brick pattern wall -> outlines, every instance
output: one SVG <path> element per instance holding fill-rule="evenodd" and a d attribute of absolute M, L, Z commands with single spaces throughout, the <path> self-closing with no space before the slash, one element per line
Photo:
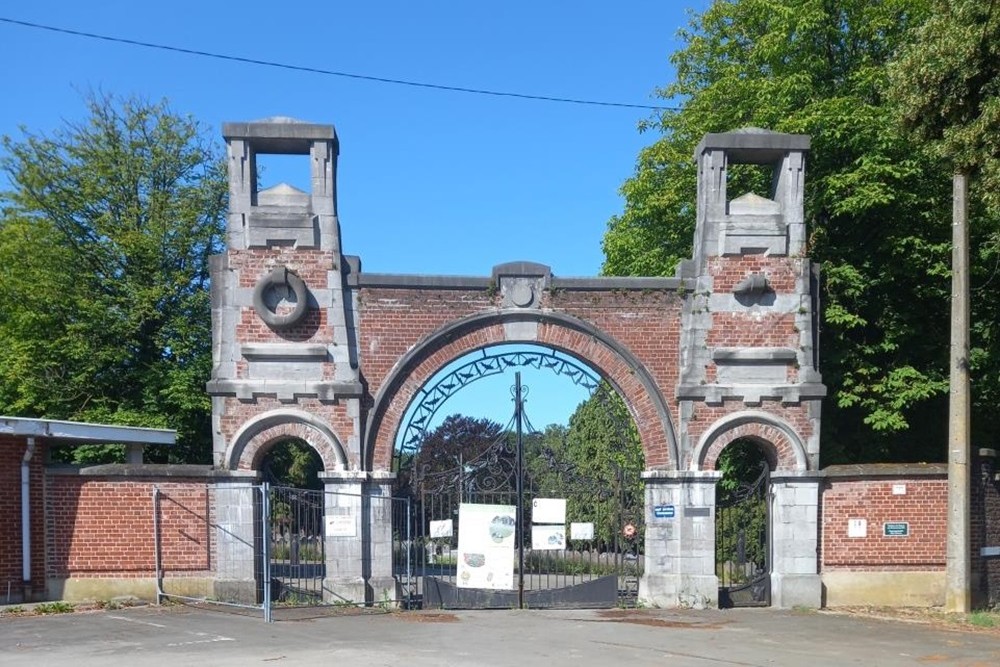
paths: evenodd
<path fill-rule="evenodd" d="M 799 344 L 799 333 L 795 324 L 796 307 L 793 312 L 785 312 L 765 310 L 759 313 L 729 312 L 713 313 L 713 322 L 707 343 L 709 347 L 788 347 L 797 348 Z M 766 274 L 769 285 L 776 295 L 796 294 L 798 262 L 789 258 L 760 255 L 746 255 L 737 257 L 714 257 L 708 261 L 708 271 L 713 280 L 714 292 L 721 294 L 730 294 L 739 282 L 753 274 Z"/>
<path fill-rule="evenodd" d="M 204 575 L 212 569 L 213 551 L 212 511 L 208 485 L 197 480 L 160 480 L 82 476 L 50 473 L 47 477 L 46 504 L 48 543 L 47 573 L 48 577 L 126 578 L 155 576 L 154 511 L 153 486 L 161 489 L 160 510 L 161 555 L 164 568 L 172 575 Z"/>
<path fill-rule="evenodd" d="M 272 410 L 292 408 L 310 413 L 330 426 L 341 439 L 340 444 L 345 451 L 350 469 L 359 469 L 360 462 L 355 453 L 348 451 L 344 439 L 354 432 L 353 418 L 348 414 L 345 405 L 324 403 L 314 398 L 300 398 L 293 404 L 284 403 L 273 397 L 261 396 L 247 402 L 233 397 L 225 398 L 225 410 L 220 419 L 222 430 L 228 442 L 232 442 L 237 432 L 249 419 Z M 306 425 L 283 424 L 258 433 L 240 455 L 236 468 L 247 470 L 259 468 L 259 464 L 269 445 L 284 438 L 299 438 L 310 444 L 320 456 L 326 471 L 337 470 L 336 457 L 321 436 Z"/>
<path fill-rule="evenodd" d="M 22 556 L 21 463 L 28 444 L 24 439 L 0 435 L 0 590 L 5 597 L 9 583 L 12 596 L 20 596 L 22 592 Z M 46 546 L 44 524 L 44 477 L 43 473 L 46 450 L 44 443 L 38 442 L 30 465 L 32 546 L 32 558 L 31 571 L 32 585 L 35 590 L 40 590 L 44 587 L 45 557 Z"/>
<path fill-rule="evenodd" d="M 977 466 L 973 467 L 971 505 L 971 537 L 973 580 L 978 586 L 976 603 L 986 606 L 994 607 L 1000 605 L 1000 556 L 981 556 L 982 547 L 1000 547 L 1000 479 L 995 478 L 1000 472 L 1000 461 L 994 456 L 979 456 L 976 461 Z"/>
<path fill-rule="evenodd" d="M 361 367 L 371 395 L 376 396 L 404 354 L 446 324 L 479 313 L 496 312 L 500 297 L 485 290 L 452 290 L 364 288 L 360 293 Z M 677 382 L 681 297 L 672 291 L 590 291 L 552 290 L 542 294 L 542 308 L 578 317 L 613 338 L 639 360 L 668 398 Z M 537 343 L 569 352 L 616 382 L 630 408 L 645 446 L 647 467 L 661 467 L 669 464 L 668 444 L 653 402 L 618 354 L 593 337 L 554 323 L 539 324 Z M 503 326 L 498 321 L 445 341 L 418 360 L 381 415 L 377 415 L 373 464 L 376 469 L 388 468 L 399 424 L 413 396 L 430 377 L 448 363 L 466 353 L 492 344 L 507 343 Z M 676 424 L 677 414 L 670 415 Z"/>
<path fill-rule="evenodd" d="M 944 570 L 946 560 L 947 480 L 945 475 L 930 476 L 905 476 L 854 478 L 827 478 L 821 490 L 821 570 L 889 571 L 896 570 Z M 883 533 L 884 522 L 909 522 L 909 537 L 886 537 Z M 848 537 L 848 519 L 867 519 L 867 537 Z M 893 485 L 905 485 L 905 495 L 893 494 Z"/>
<path fill-rule="evenodd" d="M 703 470 L 715 470 L 720 456 L 725 447 L 738 439 L 749 438 L 763 444 L 768 450 L 768 457 L 774 459 L 770 461 L 773 470 L 782 471 L 796 470 L 796 460 L 794 446 L 785 433 L 770 425 L 757 423 L 747 423 L 731 429 L 713 440 L 702 455 L 702 460 L 697 468 Z"/>

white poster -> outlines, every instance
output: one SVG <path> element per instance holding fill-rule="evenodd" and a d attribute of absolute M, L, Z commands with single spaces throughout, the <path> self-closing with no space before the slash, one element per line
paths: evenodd
<path fill-rule="evenodd" d="M 357 533 L 355 518 L 353 514 L 348 510 L 342 510 L 343 513 L 325 517 L 326 537 L 356 537 Z M 336 511 L 337 507 L 332 510 Z"/>
<path fill-rule="evenodd" d="M 575 522 L 570 524 L 570 539 L 575 540 L 590 540 L 594 539 L 594 524 L 590 522 L 585 522 L 577 523 Z"/>
<path fill-rule="evenodd" d="M 453 519 L 447 519 L 445 520 L 434 520 L 430 521 L 430 538 L 450 538 L 453 534 Z"/>
<path fill-rule="evenodd" d="M 539 524 L 565 524 L 566 508 L 566 499 L 562 498 L 537 498 L 532 501 L 532 523 Z"/>
<path fill-rule="evenodd" d="M 566 550 L 566 540 L 565 527 L 562 525 L 534 525 L 532 528 L 532 550 Z"/>
<path fill-rule="evenodd" d="M 515 506 L 474 504 L 462 503 L 459 508 L 459 537 L 458 542 L 457 583 L 458 587 L 503 590 L 514 590 L 513 570 L 515 537 L 516 511 Z"/>

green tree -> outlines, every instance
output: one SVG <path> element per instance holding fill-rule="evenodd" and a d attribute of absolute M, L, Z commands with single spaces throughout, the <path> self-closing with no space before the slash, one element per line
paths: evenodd
<path fill-rule="evenodd" d="M 703 134 L 753 126 L 812 135 L 805 206 L 810 233 L 808 253 L 823 269 L 821 367 L 832 394 L 824 409 L 824 461 L 939 460 L 944 455 L 947 375 L 950 174 L 927 146 L 915 144 L 898 123 L 886 95 L 886 66 L 930 13 L 928 0 L 840 0 L 718 0 L 680 33 L 685 46 L 672 56 L 678 78 L 658 94 L 683 103 L 682 109 L 664 111 L 641 128 L 660 132 L 660 138 L 640 153 L 635 174 L 624 183 L 625 210 L 611 220 L 604 241 L 606 275 L 669 275 L 680 258 L 690 257 L 694 223 L 695 170 L 691 152 Z"/>
<path fill-rule="evenodd" d="M 973 442 L 993 443 L 1000 432 L 1000 413 L 995 409 L 1000 399 L 1000 299 L 995 298 L 1000 264 L 1000 90 L 1000 8 L 992 1 L 987 3 L 964 0 L 936 1 L 930 18 L 914 32 L 913 40 L 903 48 L 890 69 L 890 94 L 905 128 L 913 133 L 916 139 L 927 143 L 939 159 L 957 173 L 964 173 L 972 177 L 970 240 L 971 254 L 970 275 L 973 289 L 969 363 L 973 386 Z"/>
<path fill-rule="evenodd" d="M 222 250 L 227 189 L 222 156 L 192 119 L 176 114 L 166 104 L 94 95 L 87 98 L 88 117 L 47 135 L 25 132 L 22 138 L 3 137 L 0 164 L 11 186 L 0 200 L 0 413 L 178 429 L 179 446 L 153 453 L 160 460 L 206 462 L 210 459 L 210 403 L 204 388 L 211 369 L 211 342 L 208 257 Z M 92 449 L 76 452 L 86 458 L 96 454 Z"/>
<path fill-rule="evenodd" d="M 579 405 L 570 418 L 564 441 L 553 453 L 551 466 L 554 470 L 547 473 L 551 481 L 554 471 L 556 480 L 549 483 L 560 488 L 567 499 L 567 521 L 595 523 L 595 539 L 606 548 L 611 548 L 616 542 L 625 523 L 631 523 L 641 527 L 644 503 L 642 475 L 644 456 L 637 429 L 622 399 L 607 383 L 602 383 L 591 397 Z"/>
<path fill-rule="evenodd" d="M 433 430 L 426 434 L 414 459 L 411 474 L 415 482 L 415 492 L 418 496 L 425 491 L 429 493 L 471 491 L 480 477 L 493 475 L 494 469 L 492 455 L 513 470 L 514 447 L 506 446 L 507 437 L 501 425 L 488 419 L 452 414 Z M 514 478 L 511 471 L 511 486 Z"/>
<path fill-rule="evenodd" d="M 323 464 L 319 454 L 309 445 L 297 438 L 276 443 L 265 455 L 261 468 L 265 480 L 275 485 L 292 487 L 301 489 L 322 490 L 323 485 L 318 476 L 323 470 Z"/>

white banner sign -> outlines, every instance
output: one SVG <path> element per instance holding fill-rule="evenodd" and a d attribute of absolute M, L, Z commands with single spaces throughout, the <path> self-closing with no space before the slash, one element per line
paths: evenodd
<path fill-rule="evenodd" d="M 532 501 L 532 523 L 537 524 L 564 524 L 566 515 L 566 499 L 562 498 L 537 498 Z"/>
<path fill-rule="evenodd" d="M 458 587 L 500 590 L 514 590 L 513 566 L 515 538 L 516 506 L 470 504 L 464 503 L 459 506 L 459 535 L 458 544 L 457 583 Z"/>
<path fill-rule="evenodd" d="M 565 550 L 566 546 L 566 542 L 565 527 L 561 525 L 534 525 L 532 528 L 532 550 Z"/>
<path fill-rule="evenodd" d="M 594 539 L 594 524 L 590 522 L 583 523 L 570 523 L 570 539 L 575 540 L 590 540 Z"/>
<path fill-rule="evenodd" d="M 434 520 L 430 522 L 430 538 L 450 538 L 453 534 L 453 519 L 447 519 L 445 520 Z"/>
<path fill-rule="evenodd" d="M 357 533 L 355 518 L 353 514 L 348 511 L 345 513 L 325 517 L 326 531 L 326 537 L 356 537 Z"/>

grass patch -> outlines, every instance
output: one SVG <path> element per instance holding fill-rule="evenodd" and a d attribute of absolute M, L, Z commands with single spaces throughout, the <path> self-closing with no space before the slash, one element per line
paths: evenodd
<path fill-rule="evenodd" d="M 34 612 L 39 615 L 44 615 L 68 613 L 73 612 L 75 608 L 73 604 L 56 601 L 58 602 L 42 603 L 35 606 Z"/>
<path fill-rule="evenodd" d="M 1000 627 L 1000 613 L 988 611 L 976 611 L 969 614 L 966 619 L 967 622 L 975 627 L 990 628 Z"/>

